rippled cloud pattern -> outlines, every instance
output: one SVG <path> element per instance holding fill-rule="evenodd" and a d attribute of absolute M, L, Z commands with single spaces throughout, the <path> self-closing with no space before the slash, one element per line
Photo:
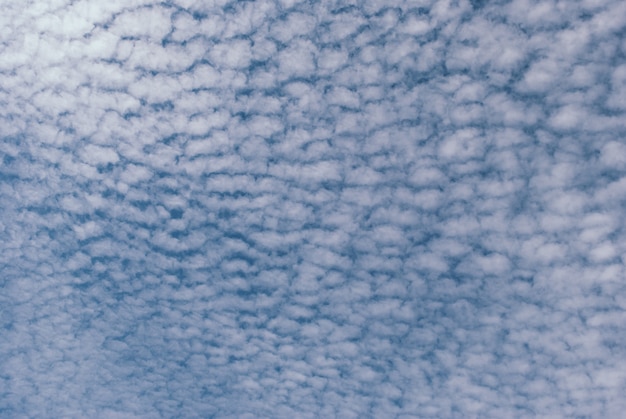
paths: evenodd
<path fill-rule="evenodd" d="M 237 1 L 215 0 L 0 0 L 0 417 L 137 418 L 230 418 L 620 417 L 626 407 L 626 2 L 619 0 L 315 0 Z"/>

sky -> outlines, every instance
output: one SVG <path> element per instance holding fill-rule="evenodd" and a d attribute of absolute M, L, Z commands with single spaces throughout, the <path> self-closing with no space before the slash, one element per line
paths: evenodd
<path fill-rule="evenodd" d="M 237 1 L 215 0 L 0 0 L 0 415 L 4 418 L 277 418 L 620 417 L 626 408 L 626 4 L 621 0 L 281 0 Z"/>

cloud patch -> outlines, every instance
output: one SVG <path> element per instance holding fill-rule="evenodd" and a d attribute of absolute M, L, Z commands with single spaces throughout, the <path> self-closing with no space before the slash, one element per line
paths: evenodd
<path fill-rule="evenodd" d="M 118 1 L 105 3 L 33 0 L 27 5 L 0 5 L 0 207 L 0 326 L 0 411 L 6 417 L 280 417 L 619 416 L 625 406 L 624 278 L 625 125 L 623 41 L 626 9 L 620 1 L 570 2 L 515 0 L 502 4 L 480 1 L 362 2 L 354 6 L 336 2 Z"/>

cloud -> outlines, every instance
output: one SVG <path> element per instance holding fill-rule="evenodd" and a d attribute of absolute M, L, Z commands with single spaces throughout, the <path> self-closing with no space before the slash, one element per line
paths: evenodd
<path fill-rule="evenodd" d="M 620 1 L 557 2 L 552 0 L 379 2 L 374 0 L 348 5 L 340 2 L 114 1 L 38 1 L 0 5 L 0 209 L 0 383 L 0 412 L 7 417 L 287 417 L 620 416 L 625 386 L 624 200 L 626 196 L 623 43 L 626 9 Z"/>

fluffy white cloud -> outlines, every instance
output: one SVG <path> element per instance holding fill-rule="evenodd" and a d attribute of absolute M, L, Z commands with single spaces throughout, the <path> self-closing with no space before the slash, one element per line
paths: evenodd
<path fill-rule="evenodd" d="M 573 416 L 618 417 L 624 409 L 626 343 L 624 330 L 626 245 L 623 210 L 626 199 L 625 48 L 626 2 L 606 0 L 416 1 L 309 2 L 154 0 L 0 2 L 0 288 L 0 413 L 7 417 L 328 417 Z"/>

